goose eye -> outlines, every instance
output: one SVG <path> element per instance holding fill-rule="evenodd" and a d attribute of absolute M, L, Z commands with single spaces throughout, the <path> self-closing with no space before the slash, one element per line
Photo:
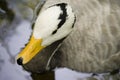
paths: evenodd
<path fill-rule="evenodd" d="M 53 36 L 57 31 L 58 30 L 54 30 L 52 33 Z"/>

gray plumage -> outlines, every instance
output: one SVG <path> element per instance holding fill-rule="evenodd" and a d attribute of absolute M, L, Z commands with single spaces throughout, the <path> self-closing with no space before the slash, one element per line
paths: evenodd
<path fill-rule="evenodd" d="M 46 71 L 46 66 L 49 59 L 49 58 L 58 45 L 61 44 L 60 48 L 58 50 L 55 54 L 50 62 L 49 66 L 52 70 L 53 69 L 56 67 L 66 67 L 77 71 L 84 72 L 102 73 L 103 72 L 110 72 L 112 71 L 120 68 L 120 1 L 118 0 L 72 0 L 47 0 L 42 9 L 43 10 L 52 5 L 62 2 L 68 3 L 73 9 L 74 14 L 75 12 L 76 18 L 76 22 L 74 26 L 74 29 L 63 42 L 59 41 L 45 48 L 41 53 L 36 55 L 30 62 L 24 65 L 23 65 L 26 70 L 34 72 L 41 72 L 39 73 Z"/>

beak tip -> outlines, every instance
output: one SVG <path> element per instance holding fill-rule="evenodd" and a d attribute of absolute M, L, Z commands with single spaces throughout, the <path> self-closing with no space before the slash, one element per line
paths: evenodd
<path fill-rule="evenodd" d="M 23 58 L 21 57 L 17 59 L 17 64 L 19 65 L 23 65 Z"/>

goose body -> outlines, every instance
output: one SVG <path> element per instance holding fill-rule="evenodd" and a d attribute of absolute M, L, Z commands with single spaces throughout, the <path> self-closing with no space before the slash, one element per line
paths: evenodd
<path fill-rule="evenodd" d="M 43 11 L 52 5 L 54 5 L 60 3 L 65 3 L 69 4 L 72 8 L 74 13 L 76 16 L 76 21 L 73 29 L 71 33 L 68 33 L 70 34 L 65 36 L 67 37 L 63 40 L 64 36 L 63 38 L 53 42 L 49 45 L 44 48 L 41 52 L 35 56 L 27 63 L 22 66 L 28 71 L 40 73 L 45 71 L 53 69 L 56 67 L 66 67 L 77 71 L 84 72 L 102 73 L 103 72 L 110 72 L 120 68 L 120 22 L 120 5 L 117 0 L 111 1 L 113 0 L 75 0 L 77 1 L 71 0 L 48 0 L 43 7 L 41 11 L 42 12 Z M 71 21 L 74 22 L 74 20 Z"/>

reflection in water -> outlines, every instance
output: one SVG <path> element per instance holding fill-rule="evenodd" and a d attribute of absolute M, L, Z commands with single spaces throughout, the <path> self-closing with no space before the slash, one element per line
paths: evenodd
<path fill-rule="evenodd" d="M 6 18 L 7 20 L 11 22 L 14 18 L 14 13 L 10 8 L 9 10 L 8 5 L 6 1 L 6 0 L 0 0 L 0 17 L 1 21 Z M 1 23 L 1 22 L 0 21 L 0 23 Z"/>
<path fill-rule="evenodd" d="M 30 30 L 30 24 L 29 22 L 24 20 L 24 18 L 19 17 L 23 14 L 19 15 L 21 13 L 17 12 L 18 8 L 16 5 L 18 5 L 13 3 L 12 4 L 6 4 L 9 3 L 4 0 L 0 0 L 0 80 L 32 80 L 30 76 L 30 73 L 26 72 L 19 66 L 15 63 L 15 57 L 18 53 L 19 52 L 21 47 L 23 47 L 26 42 L 25 42 L 27 39 L 29 37 L 29 35 L 26 35 L 31 33 Z M 10 8 L 11 5 L 14 7 Z M 27 36 L 28 36 L 27 38 L 26 36 Z"/>
<path fill-rule="evenodd" d="M 10 59 L 12 58 L 10 57 L 12 56 L 8 55 L 8 51 L 7 50 L 5 46 L 4 48 L 1 44 L 0 47 L 0 51 L 2 54 L 0 56 L 1 56 L 0 63 L 0 69 L 1 67 L 0 76 L 0 80 L 9 80 L 7 79 L 12 80 L 31 80 L 30 75 L 30 73 L 28 73 L 24 71 L 23 71 L 21 67 L 15 63 L 16 64 L 11 63 Z M 7 46 L 9 49 L 10 53 L 14 58 L 11 59 L 14 59 L 15 61 L 15 56 L 20 50 L 20 48 L 24 46 L 24 45 L 27 41 L 27 39 L 30 33 L 31 33 L 30 30 L 30 23 L 26 21 L 24 21 L 19 24 L 21 25 L 18 25 L 18 26 L 15 31 L 16 31 L 16 34 L 12 35 L 11 37 L 7 38 L 6 42 Z M 2 62 L 1 64 L 1 61 L 4 61 L 4 63 Z M 26 30 L 26 32 L 23 31 Z M 13 72 L 12 73 L 12 74 L 9 73 Z"/>

